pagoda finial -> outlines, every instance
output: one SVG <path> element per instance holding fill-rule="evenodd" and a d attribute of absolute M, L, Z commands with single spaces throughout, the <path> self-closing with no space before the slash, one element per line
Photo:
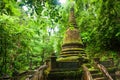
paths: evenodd
<path fill-rule="evenodd" d="M 73 3 L 71 8 L 70 8 L 69 21 L 69 27 L 72 26 L 76 28 L 77 28 L 77 26 L 74 13 L 74 5 Z"/>

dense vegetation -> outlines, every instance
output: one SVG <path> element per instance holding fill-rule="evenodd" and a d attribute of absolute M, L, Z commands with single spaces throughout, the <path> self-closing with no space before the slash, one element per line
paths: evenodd
<path fill-rule="evenodd" d="M 81 33 L 82 39 L 86 49 L 86 53 L 90 56 L 98 56 L 102 54 L 104 55 L 111 56 L 119 55 L 120 53 L 120 13 L 120 1 L 118 0 L 67 0 L 65 4 L 61 4 L 58 0 L 7 0 L 0 0 L 0 75 L 9 74 L 11 77 L 14 72 L 21 72 L 25 70 L 31 69 L 40 65 L 41 65 L 54 51 L 58 57 L 61 49 L 62 40 L 63 36 L 68 24 L 68 18 L 70 6 L 72 1 L 74 1 L 75 9 L 75 14 L 77 23 Z"/>

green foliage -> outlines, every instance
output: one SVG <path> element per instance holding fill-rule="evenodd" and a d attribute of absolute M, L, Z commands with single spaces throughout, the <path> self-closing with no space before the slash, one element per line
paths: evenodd
<path fill-rule="evenodd" d="M 0 3 L 0 67 L 0 71 L 0 75 L 7 74 L 12 75 L 12 74 L 15 70 L 19 72 L 26 70 L 30 68 L 36 67 L 43 63 L 44 60 L 49 58 L 48 57 L 52 54 L 50 53 L 56 52 L 57 57 L 61 51 L 61 46 L 64 33 L 69 24 L 68 23 L 69 10 L 71 5 L 72 0 L 67 0 L 67 3 L 64 5 L 60 4 L 57 0 L 33 0 L 35 1 L 29 0 L 21 0 L 20 2 L 13 0 L 1 0 Z M 119 51 L 120 41 L 120 18 L 119 20 L 120 14 L 120 1 L 116 0 L 97 0 L 75 0 L 75 13 L 76 19 L 78 26 L 81 31 L 81 35 L 84 45 L 85 43 L 86 48 L 86 52 L 88 52 L 89 56 L 93 56 L 95 53 L 95 56 L 99 56 L 100 52 L 104 52 L 104 50 L 108 50 L 113 52 L 111 52 L 106 54 L 110 54 L 114 57 L 117 53 L 113 51 Z M 27 6 L 28 10 L 24 12 L 23 6 Z"/>
<path fill-rule="evenodd" d="M 118 11 L 119 13 L 119 7 L 116 7 L 116 6 L 119 2 L 120 1 L 105 0 L 107 1 L 101 0 L 97 1 L 93 0 L 89 1 L 82 0 L 84 1 L 77 1 L 77 8 L 80 8 L 81 11 L 79 13 L 79 9 L 77 12 L 77 15 L 79 15 L 77 18 L 78 25 L 82 27 L 80 27 L 82 33 L 81 35 L 83 39 L 83 41 L 86 45 L 87 46 L 91 49 L 92 48 L 94 48 L 94 50 L 92 49 L 93 51 L 108 50 L 119 50 L 119 46 L 118 48 L 120 42 L 119 37 L 120 39 L 119 31 L 120 33 L 120 28 L 118 27 L 120 27 L 118 22 L 119 22 L 118 18 L 119 16 Z M 81 9 L 80 5 L 81 7 L 82 5 L 82 9 Z M 79 4 L 80 6 L 78 6 Z"/>
<path fill-rule="evenodd" d="M 59 32 L 54 29 L 59 26 L 61 26 L 57 23 L 58 21 L 57 17 L 53 17 L 56 15 L 60 14 L 59 11 L 55 11 L 58 10 L 59 10 L 59 6 L 51 4 L 48 4 L 48 2 L 44 3 L 45 5 L 38 6 L 33 3 L 35 2 L 29 3 L 29 0 L 28 3 L 24 2 L 7 1 L 5 0 L 2 1 L 0 1 L 0 4 L 5 4 L 0 6 L 1 11 L 0 20 L 0 62 L 0 68 L 1 66 L 0 73 L 1 71 L 0 75 L 7 74 L 11 76 L 15 71 L 21 72 L 30 68 L 34 68 L 35 67 L 40 66 L 41 63 L 55 51 L 58 52 L 60 52 L 60 47 L 62 39 L 59 35 L 62 31 L 60 32 L 59 30 Z M 23 10 L 22 11 L 23 6 L 27 6 L 29 8 L 27 12 Z M 31 5 L 35 7 L 36 8 L 32 8 Z M 38 13 L 37 10 L 37 9 L 39 9 Z M 53 7 L 51 10 L 52 5 L 53 6 Z M 33 12 L 29 11 L 32 10 Z M 32 14 L 29 16 L 27 15 Z M 39 3 L 37 2 L 36 2 L 37 4 Z M 41 10 L 40 8 L 41 6 Z M 37 15 L 36 13 L 37 11 Z"/>

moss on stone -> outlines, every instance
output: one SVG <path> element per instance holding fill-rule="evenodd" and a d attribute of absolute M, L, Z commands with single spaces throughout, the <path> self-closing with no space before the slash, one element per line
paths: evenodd
<path fill-rule="evenodd" d="M 64 48 L 66 49 L 62 49 L 62 51 L 71 50 L 69 51 L 74 50 L 76 50 L 79 51 L 77 50 L 82 51 L 85 49 L 81 48 Z"/>
<path fill-rule="evenodd" d="M 57 61 L 78 61 L 78 58 L 80 57 L 76 56 L 70 56 L 68 57 L 62 58 L 62 57 L 57 59 Z"/>
<path fill-rule="evenodd" d="M 65 76 L 66 77 L 73 77 L 80 76 L 82 72 L 80 71 L 64 71 L 60 72 L 55 72 L 51 74 L 57 77 Z"/>
<path fill-rule="evenodd" d="M 79 34 L 79 30 L 73 27 L 69 27 L 65 34 L 63 44 L 68 43 L 82 43 L 82 41 Z"/>

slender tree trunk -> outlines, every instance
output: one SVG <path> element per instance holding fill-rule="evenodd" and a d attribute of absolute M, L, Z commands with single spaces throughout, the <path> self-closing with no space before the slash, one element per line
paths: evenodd
<path fill-rule="evenodd" d="M 42 59 L 41 63 L 43 66 L 44 61 L 44 57 L 45 49 L 43 45 L 43 50 L 41 57 Z M 44 44 L 45 37 L 43 35 L 43 44 Z"/>
<path fill-rule="evenodd" d="M 43 66 L 44 61 L 44 57 L 45 49 L 43 47 L 42 57 L 41 55 L 42 60 L 41 63 Z"/>

